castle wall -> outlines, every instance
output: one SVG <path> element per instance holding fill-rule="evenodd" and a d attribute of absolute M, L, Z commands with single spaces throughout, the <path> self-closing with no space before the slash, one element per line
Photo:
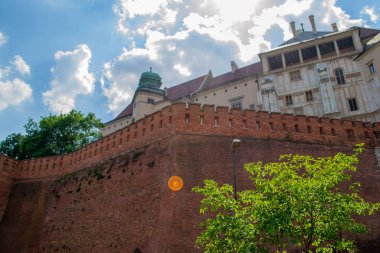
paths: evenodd
<path fill-rule="evenodd" d="M 365 123 L 352 121 L 302 116 L 295 116 L 290 114 L 270 113 L 260 111 L 232 109 L 207 105 L 177 103 L 167 107 L 132 124 L 118 131 L 69 154 L 18 161 L 3 157 L 13 162 L 7 168 L 11 165 L 13 177 L 17 180 L 50 177 L 55 177 L 74 172 L 140 146 L 143 146 L 152 141 L 177 133 L 185 133 L 230 136 L 247 136 L 262 139 L 285 140 L 289 141 L 351 146 L 362 141 L 372 147 L 378 144 L 380 137 L 380 123 Z"/>
<path fill-rule="evenodd" d="M 9 252 L 52 252 L 133 252 L 137 247 L 144 252 L 179 252 L 198 252 L 194 247 L 194 240 L 199 231 L 198 223 L 201 219 L 198 208 L 201 197 L 190 191 L 194 186 L 201 185 L 204 179 L 212 178 L 221 183 L 232 183 L 231 140 L 237 137 L 243 141 L 238 153 L 238 189 L 248 188 L 250 184 L 242 167 L 244 163 L 255 161 L 275 161 L 280 154 L 293 153 L 316 155 L 331 155 L 339 151 L 351 153 L 353 144 L 365 142 L 367 149 L 363 155 L 355 179 L 362 183 L 361 193 L 368 201 L 380 201 L 378 193 L 380 189 L 378 163 L 374 150 L 380 146 L 380 122 L 375 124 L 282 114 L 233 109 L 203 105 L 178 103 L 144 118 L 71 154 L 18 161 L 0 155 L 0 170 L 3 176 L 0 190 L 1 208 L 6 210 L 0 225 L 0 250 L 5 249 Z M 380 241 L 380 216 L 376 216 L 364 219 L 374 232 L 360 239 Z M 176 193 L 170 192 L 166 185 L 168 178 L 173 175 L 181 176 L 185 182 L 184 189 Z M 10 186 L 13 193 L 8 201 Z M 23 236 L 16 236 L 25 232 Z"/>
<path fill-rule="evenodd" d="M 12 172 L 16 170 L 17 163 L 18 162 L 13 159 L 6 156 L 0 154 L 0 221 L 1 221 L 4 211 L 7 205 L 8 199 L 9 194 L 10 194 L 13 181 L 13 176 Z"/>
<path fill-rule="evenodd" d="M 214 179 L 220 184 L 233 182 L 231 143 L 233 136 L 202 135 L 187 133 L 177 133 L 134 150 L 115 156 L 96 165 L 90 166 L 80 171 L 63 176 L 53 181 L 19 181 L 14 184 L 13 191 L 4 219 L 0 225 L 0 251 L 11 252 L 70 252 L 133 252 L 137 247 L 143 252 L 202 252 L 194 247 L 195 238 L 200 232 L 199 222 L 204 219 L 199 213 L 199 204 L 201 196 L 191 191 L 193 187 L 202 185 L 204 179 Z M 242 190 L 248 188 L 251 184 L 242 166 L 246 162 L 259 161 L 269 162 L 277 160 L 280 154 L 293 153 L 326 156 L 340 152 L 351 153 L 351 147 L 279 140 L 263 139 L 246 136 L 241 136 L 242 143 L 237 152 L 237 189 Z M 359 168 L 353 179 L 362 182 L 361 195 L 368 201 L 380 201 L 378 193 L 380 189 L 380 175 L 376 168 L 377 162 L 373 149 L 369 147 L 360 158 Z M 361 242 L 380 242 L 380 213 L 375 215 L 361 220 L 371 228 L 371 233 L 360 237 Z M 171 192 L 167 186 L 167 179 L 173 175 L 178 175 L 184 179 L 184 188 L 178 192 Z M 378 252 L 371 248 L 365 252 Z"/>

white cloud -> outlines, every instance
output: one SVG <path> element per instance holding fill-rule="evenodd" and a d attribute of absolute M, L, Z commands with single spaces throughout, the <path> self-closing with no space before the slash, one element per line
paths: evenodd
<path fill-rule="evenodd" d="M 90 48 L 85 44 L 81 44 L 73 51 L 59 51 L 55 53 L 55 65 L 51 68 L 52 78 L 50 85 L 51 89 L 43 93 L 43 103 L 48 106 L 51 111 L 55 113 L 66 113 L 75 108 L 75 101 L 78 95 L 88 95 L 92 93 L 94 89 L 95 76 L 89 72 L 89 65 L 92 57 Z"/>
<path fill-rule="evenodd" d="M 174 69 L 178 71 L 181 75 L 186 76 L 190 76 L 191 74 L 191 72 L 184 66 L 180 64 L 176 64 L 175 66 L 174 64 Z"/>
<path fill-rule="evenodd" d="M 0 80 L 3 80 L 9 76 L 11 72 L 11 69 L 8 65 L 7 67 L 1 68 L 0 69 Z"/>
<path fill-rule="evenodd" d="M 5 109 L 10 106 L 14 106 L 18 105 L 28 99 L 31 98 L 32 94 L 32 90 L 30 86 L 28 84 L 21 80 L 17 78 L 16 78 L 12 80 L 0 80 L 0 111 Z"/>
<path fill-rule="evenodd" d="M 4 44 L 8 41 L 8 36 L 6 35 L 2 32 L 0 32 L 0 46 Z"/>
<path fill-rule="evenodd" d="M 372 22 L 375 23 L 379 20 L 379 15 L 380 14 L 376 13 L 375 7 L 372 7 L 366 6 L 362 9 L 361 14 L 367 14 Z"/>
<path fill-rule="evenodd" d="M 108 105 L 109 111 L 115 114 L 119 113 L 127 104 L 130 100 L 133 93 L 132 86 L 133 88 L 137 84 L 138 80 L 137 72 L 133 73 L 126 70 L 131 66 L 126 66 L 123 60 L 123 56 L 121 56 L 114 61 L 109 62 L 104 64 L 103 73 L 103 77 L 101 80 L 101 82 L 103 93 L 108 99 Z"/>
<path fill-rule="evenodd" d="M 180 1 L 172 0 L 160 0 L 149 3 L 143 0 L 117 0 L 114 6 L 114 11 L 119 19 L 116 29 L 120 34 L 124 35 L 128 42 L 128 46 L 119 57 L 104 65 L 103 92 L 107 97 L 110 111 L 117 113 L 130 102 L 138 81 L 138 76 L 152 65 L 154 71 L 159 73 L 163 79 L 164 86 L 171 86 L 205 74 L 210 68 L 215 75 L 229 71 L 229 60 L 234 60 L 241 66 L 258 61 L 258 53 L 271 49 L 292 37 L 289 21 L 296 21 L 297 29 L 301 28 L 299 23 L 304 23 L 305 30 L 312 30 L 307 16 L 314 14 L 318 31 L 332 31 L 331 24 L 336 22 L 340 30 L 365 24 L 365 19 L 353 19 L 341 8 L 337 4 L 337 0 L 259 0 L 255 1 L 243 0 L 184 0 Z M 275 29 L 276 37 L 272 36 Z"/>
<path fill-rule="evenodd" d="M 16 55 L 11 63 L 17 71 L 24 75 L 29 75 L 30 73 L 30 68 L 29 66 L 24 60 L 21 56 L 17 55 Z"/>

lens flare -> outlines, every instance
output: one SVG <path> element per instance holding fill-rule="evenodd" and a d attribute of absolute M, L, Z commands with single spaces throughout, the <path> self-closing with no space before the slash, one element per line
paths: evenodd
<path fill-rule="evenodd" d="M 183 185 L 184 185 L 183 182 L 182 178 L 178 176 L 173 176 L 169 178 L 168 182 L 168 186 L 170 189 L 170 190 L 174 191 L 178 191 L 182 189 Z"/>

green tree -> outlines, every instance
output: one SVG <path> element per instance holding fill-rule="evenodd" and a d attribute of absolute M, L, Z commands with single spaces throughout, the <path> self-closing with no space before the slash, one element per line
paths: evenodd
<path fill-rule="evenodd" d="M 368 228 L 354 219 L 355 216 L 370 215 L 379 209 L 380 203 L 368 203 L 359 196 L 358 191 L 360 184 L 350 182 L 351 176 L 356 170 L 359 154 L 363 152 L 363 145 L 357 145 L 352 155 L 338 153 L 332 157 L 317 157 L 297 155 L 284 155 L 280 157 L 279 161 L 265 164 L 261 162 L 246 164 L 245 168 L 253 184 L 253 188 L 239 193 L 237 202 L 233 197 L 233 187 L 226 184 L 219 187 L 214 180 L 204 180 L 204 187 L 196 187 L 192 190 L 204 195 L 200 208 L 202 215 L 209 211 L 209 218 L 202 223 L 204 229 L 197 239 L 196 244 L 207 252 L 265 252 L 276 250 L 280 252 L 288 248 L 310 252 L 355 252 L 355 242 L 347 238 L 348 234 L 368 232 Z"/>
<path fill-rule="evenodd" d="M 24 126 L 26 135 L 18 134 L 10 134 L 5 140 L 0 143 L 0 152 L 9 156 L 21 159 L 31 158 L 54 155 L 69 153 L 84 146 L 89 143 L 98 139 L 101 137 L 99 130 L 103 125 L 100 120 L 92 113 L 85 115 L 79 111 L 72 110 L 68 114 L 50 115 L 46 117 L 42 117 L 39 122 L 35 122 L 33 119 L 29 118 L 27 122 Z"/>

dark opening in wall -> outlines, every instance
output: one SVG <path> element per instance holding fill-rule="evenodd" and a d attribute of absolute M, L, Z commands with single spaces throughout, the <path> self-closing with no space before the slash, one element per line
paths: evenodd
<path fill-rule="evenodd" d="M 339 85 L 345 84 L 346 83 L 343 71 L 341 68 L 337 68 L 336 70 L 335 68 L 335 74 L 336 80 Z"/>
<path fill-rule="evenodd" d="M 346 53 L 350 52 L 355 51 L 355 48 L 352 37 L 350 36 L 345 38 L 344 38 L 340 40 L 337 40 L 337 43 L 340 53 Z"/>
<path fill-rule="evenodd" d="M 321 55 L 322 58 L 329 57 L 337 55 L 336 54 L 334 43 L 335 42 L 328 42 L 319 45 L 319 48 Z"/>
<path fill-rule="evenodd" d="M 354 131 L 351 129 L 347 129 L 346 132 L 348 138 L 350 139 L 354 139 L 355 137 Z"/>
<path fill-rule="evenodd" d="M 269 69 L 272 70 L 283 68 L 282 57 L 281 55 L 275 55 L 277 56 L 268 57 L 268 59 Z"/>
<path fill-rule="evenodd" d="M 290 66 L 298 64 L 300 64 L 300 59 L 299 55 L 298 50 L 290 52 L 284 54 L 285 58 L 286 66 Z"/>
<path fill-rule="evenodd" d="M 296 133 L 300 133 L 300 129 L 298 124 L 295 124 L 295 131 Z"/>
<path fill-rule="evenodd" d="M 302 57 L 304 62 L 313 61 L 318 59 L 318 55 L 317 53 L 316 46 L 312 46 L 310 47 L 309 47 L 302 49 L 301 50 Z"/>

